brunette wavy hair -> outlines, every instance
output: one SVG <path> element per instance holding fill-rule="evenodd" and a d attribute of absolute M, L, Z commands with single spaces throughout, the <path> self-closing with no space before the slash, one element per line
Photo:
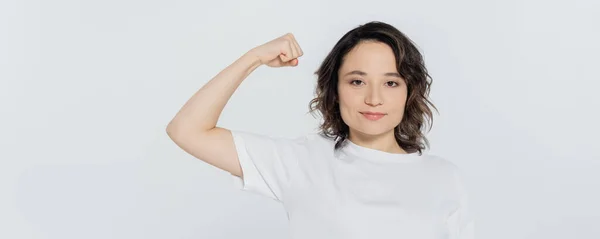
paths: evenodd
<path fill-rule="evenodd" d="M 393 51 L 396 60 L 397 70 L 406 82 L 408 92 L 404 115 L 399 125 L 394 128 L 395 138 L 400 147 L 408 153 L 418 152 L 422 154 L 424 149 L 430 145 L 423 131 L 429 123 L 429 131 L 433 123 L 432 109 L 438 110 L 428 98 L 432 81 L 424 62 L 423 57 L 417 48 L 416 44 L 403 33 L 390 24 L 378 21 L 372 21 L 359 26 L 346 33 L 336 44 L 323 61 L 317 71 L 313 73 L 317 75 L 317 85 L 315 91 L 315 98 L 309 102 L 309 114 L 317 111 L 322 115 L 323 121 L 319 128 L 321 134 L 335 140 L 335 149 L 339 149 L 345 142 L 349 136 L 349 127 L 343 120 L 340 113 L 338 98 L 338 72 L 343 62 L 344 56 L 362 41 L 375 41 L 387 44 Z"/>

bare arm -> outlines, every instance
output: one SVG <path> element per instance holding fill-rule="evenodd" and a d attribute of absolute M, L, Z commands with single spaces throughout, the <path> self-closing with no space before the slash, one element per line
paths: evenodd
<path fill-rule="evenodd" d="M 265 64 L 272 67 L 291 66 L 296 66 L 298 62 L 297 58 L 301 56 L 302 52 L 292 34 L 287 34 L 249 51 L 219 73 L 192 96 L 184 105 L 167 126 L 167 134 L 177 145 L 190 154 L 214 166 L 229 172 L 237 176 L 243 177 L 232 136 L 230 131 L 216 126 L 219 117 L 229 99 L 245 78 L 261 65 Z"/>
<path fill-rule="evenodd" d="M 222 71 L 193 95 L 184 105 L 172 120 L 167 127 L 167 132 L 169 136 L 177 145 L 188 153 L 214 166 L 227 171 L 240 177 L 242 176 L 241 170 L 238 164 L 232 137 L 230 131 L 226 129 L 216 127 L 217 121 L 227 102 L 244 79 L 253 71 L 260 66 L 260 60 L 249 53 L 246 53 Z"/>

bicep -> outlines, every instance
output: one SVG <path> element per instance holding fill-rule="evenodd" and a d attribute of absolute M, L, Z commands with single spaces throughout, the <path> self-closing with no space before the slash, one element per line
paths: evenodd
<path fill-rule="evenodd" d="M 184 133 L 177 135 L 170 134 L 171 139 L 181 148 L 186 152 L 199 159 L 209 164 L 241 178 L 243 177 L 242 172 L 231 131 L 224 128 L 216 127 L 213 129 L 204 133 Z"/>

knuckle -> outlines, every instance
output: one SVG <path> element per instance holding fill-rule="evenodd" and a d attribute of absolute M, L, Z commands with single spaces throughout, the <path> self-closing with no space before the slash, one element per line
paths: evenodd
<path fill-rule="evenodd" d="M 286 38 L 290 40 L 290 41 L 294 41 L 295 40 L 295 36 L 291 33 L 287 33 L 286 36 Z"/>

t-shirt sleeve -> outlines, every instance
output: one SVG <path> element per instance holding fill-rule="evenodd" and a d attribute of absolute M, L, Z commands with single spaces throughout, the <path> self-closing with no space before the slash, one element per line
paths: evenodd
<path fill-rule="evenodd" d="M 459 199 L 459 205 L 455 211 L 450 215 L 447 222 L 448 227 L 450 231 L 450 239 L 475 239 L 475 234 L 473 213 L 470 206 L 469 198 L 469 194 L 463 177 L 460 171 L 457 168 L 454 175 L 455 179 L 456 187 L 458 191 Z"/>
<path fill-rule="evenodd" d="M 277 137 L 272 137 L 243 131 L 231 130 L 239 161 L 243 174 L 243 179 L 232 174 L 233 180 L 236 188 L 261 195 L 282 202 L 285 193 L 288 189 L 293 176 L 299 168 L 298 165 L 298 159 L 305 149 L 302 138 L 292 139 Z"/>

